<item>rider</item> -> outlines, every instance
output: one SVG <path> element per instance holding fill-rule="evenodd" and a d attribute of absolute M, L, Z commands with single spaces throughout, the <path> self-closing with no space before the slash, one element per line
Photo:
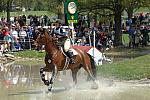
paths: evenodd
<path fill-rule="evenodd" d="M 57 25 L 56 26 L 53 31 L 54 34 L 60 38 L 58 39 L 63 39 L 61 38 L 65 39 L 64 42 L 62 41 L 60 41 L 64 43 L 62 45 L 64 51 L 68 58 L 69 57 L 70 58 L 70 62 L 68 63 L 72 64 L 76 63 L 75 62 L 73 58 L 73 56 L 74 56 L 72 51 L 70 50 L 71 46 L 71 39 L 69 35 L 70 35 L 69 29 L 65 29 L 67 30 L 66 34 L 64 31 L 63 33 L 63 30 L 60 23 Z"/>

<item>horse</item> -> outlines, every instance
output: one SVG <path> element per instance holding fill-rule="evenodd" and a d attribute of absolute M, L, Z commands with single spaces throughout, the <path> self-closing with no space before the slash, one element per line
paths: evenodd
<path fill-rule="evenodd" d="M 75 62 L 74 64 L 70 64 L 68 60 L 68 58 L 64 53 L 56 44 L 56 43 L 58 40 L 57 38 L 51 35 L 50 36 L 46 30 L 46 29 L 41 28 L 40 30 L 39 28 L 38 35 L 36 40 L 36 44 L 37 48 L 41 48 L 44 44 L 45 48 L 46 55 L 45 58 L 45 62 L 46 66 L 40 69 L 40 72 L 41 78 L 44 83 L 44 84 L 48 86 L 48 91 L 50 91 L 52 90 L 52 86 L 55 79 L 57 75 L 58 71 L 69 70 L 71 70 L 72 74 L 73 81 L 74 87 L 77 83 L 77 72 L 82 68 L 87 72 L 89 77 L 91 78 L 94 84 L 94 88 L 98 88 L 98 86 L 96 82 L 96 68 L 94 60 L 89 54 L 79 49 L 75 48 L 74 49 L 78 54 L 74 56 L 73 55 Z M 47 80 L 46 81 L 44 72 L 52 72 L 52 76 L 51 76 L 50 80 Z"/>

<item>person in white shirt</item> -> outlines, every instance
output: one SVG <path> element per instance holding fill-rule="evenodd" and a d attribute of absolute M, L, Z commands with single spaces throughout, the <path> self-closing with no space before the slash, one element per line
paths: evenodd
<path fill-rule="evenodd" d="M 19 34 L 16 30 L 15 27 L 12 27 L 12 29 L 10 33 L 13 37 L 14 39 L 15 40 L 19 38 Z"/>
<path fill-rule="evenodd" d="M 22 50 L 23 49 L 25 49 L 25 43 L 26 41 L 25 40 L 27 36 L 26 28 L 25 27 L 21 28 L 21 29 L 19 33 L 20 42 Z"/>
<path fill-rule="evenodd" d="M 25 28 L 21 28 L 20 32 L 19 33 L 19 37 L 24 39 L 27 35 L 27 31 L 26 33 Z"/>

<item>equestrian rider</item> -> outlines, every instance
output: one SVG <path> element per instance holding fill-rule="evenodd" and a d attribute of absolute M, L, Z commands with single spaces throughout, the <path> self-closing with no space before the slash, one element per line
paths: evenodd
<path fill-rule="evenodd" d="M 64 48 L 63 49 L 65 53 L 70 60 L 69 64 L 70 62 L 70 64 L 74 64 L 75 62 L 73 58 L 73 56 L 74 56 L 72 51 L 70 50 L 71 46 L 71 42 L 70 33 L 68 29 L 65 35 L 65 31 L 64 33 L 63 30 L 61 26 L 61 24 L 58 25 L 57 24 L 55 29 L 54 27 L 53 34 L 57 36 L 55 37 L 58 37 L 58 41 L 59 39 L 61 43 L 64 43 L 60 46 Z M 63 42 L 62 40 L 63 38 Z"/>

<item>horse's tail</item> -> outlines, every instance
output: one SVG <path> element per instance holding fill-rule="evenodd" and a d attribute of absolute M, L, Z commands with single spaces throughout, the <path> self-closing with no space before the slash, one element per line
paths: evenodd
<path fill-rule="evenodd" d="M 96 67 L 94 59 L 91 55 L 87 53 L 91 61 L 91 66 L 94 79 L 95 77 L 96 79 L 97 74 L 96 71 Z"/>

